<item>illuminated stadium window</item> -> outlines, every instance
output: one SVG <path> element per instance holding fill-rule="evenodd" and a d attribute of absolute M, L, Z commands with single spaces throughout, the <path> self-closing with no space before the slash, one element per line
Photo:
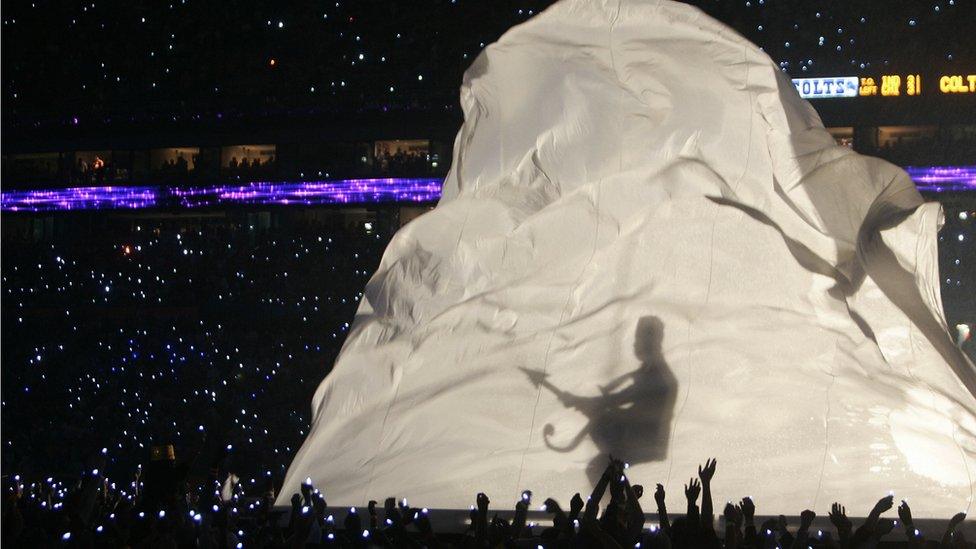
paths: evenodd
<path fill-rule="evenodd" d="M 381 172 L 394 171 L 400 171 L 404 169 L 415 169 L 425 167 L 430 160 L 430 144 L 428 140 L 413 139 L 409 140 L 395 140 L 375 141 L 374 146 L 375 167 Z"/>
<path fill-rule="evenodd" d="M 889 148 L 907 145 L 913 142 L 932 139 L 936 137 L 938 129 L 934 126 L 882 126 L 878 128 L 878 146 L 882 148 Z"/>
<path fill-rule="evenodd" d="M 234 170 L 245 170 L 260 167 L 270 166 L 276 162 L 277 147 L 272 144 L 256 144 L 252 145 L 240 145 L 226 146 L 221 149 L 220 167 L 225 169 Z"/>
<path fill-rule="evenodd" d="M 74 164 L 86 167 L 96 167 L 109 161 L 111 157 L 111 151 L 105 150 L 98 150 L 94 151 L 78 151 L 74 153 Z"/>
<path fill-rule="evenodd" d="M 171 172 L 189 172 L 195 169 L 200 150 L 199 148 L 181 147 L 173 147 L 169 148 L 155 149 L 150 152 L 150 166 L 152 171 Z"/>

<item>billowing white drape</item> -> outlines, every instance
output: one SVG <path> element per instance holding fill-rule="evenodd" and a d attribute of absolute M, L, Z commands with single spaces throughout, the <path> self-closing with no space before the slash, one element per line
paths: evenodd
<path fill-rule="evenodd" d="M 921 198 L 902 169 L 836 145 L 814 112 L 770 59 L 754 45 L 690 6 L 667 1 L 563 0 L 487 47 L 466 72 L 460 95 L 465 116 L 440 205 L 397 232 L 370 282 L 344 350 L 314 397 L 312 430 L 289 470 L 279 501 L 284 504 L 308 475 L 332 503 L 350 505 L 394 495 L 431 507 L 466 508 L 479 490 L 500 501 L 514 501 L 522 488 L 565 501 L 576 491 L 587 491 L 611 453 L 629 462 L 632 482 L 667 485 L 671 507 L 681 510 L 681 485 L 709 455 L 720 459 L 713 490 L 718 501 L 750 495 L 769 513 L 826 508 L 832 500 L 865 512 L 890 490 L 911 497 L 916 516 L 948 516 L 968 506 L 976 471 L 975 370 L 948 337 L 939 296 L 936 238 L 942 210 Z"/>

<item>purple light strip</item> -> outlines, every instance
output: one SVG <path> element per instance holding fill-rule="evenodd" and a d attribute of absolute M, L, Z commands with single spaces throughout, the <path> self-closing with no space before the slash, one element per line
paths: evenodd
<path fill-rule="evenodd" d="M 442 181 L 434 178 L 387 178 L 383 179 L 356 179 L 332 181 L 297 182 L 257 182 L 239 186 L 215 186 L 203 189 L 173 189 L 172 194 L 178 198 L 181 205 L 188 208 L 217 204 L 259 204 L 304 205 L 409 202 L 429 202 L 439 199 Z"/>
<path fill-rule="evenodd" d="M 976 166 L 919 167 L 905 167 L 905 169 L 920 191 L 927 192 L 955 192 L 976 191 Z"/>
<path fill-rule="evenodd" d="M 139 209 L 160 207 L 191 208 L 236 204 L 255 205 L 324 205 L 433 202 L 439 199 L 442 182 L 440 178 L 387 178 L 383 179 L 355 179 L 301 182 L 258 182 L 241 185 L 216 185 L 205 187 L 174 187 L 118 186 L 16 191 L 5 191 L 0 194 L 0 210 L 10 212 L 30 212 L 117 209 Z M 976 166 L 951 166 L 947 167 L 907 167 L 906 170 L 922 192 L 976 192 Z"/>
<path fill-rule="evenodd" d="M 362 204 L 402 202 L 419 203 L 436 201 L 440 196 L 442 180 L 438 178 L 387 178 L 383 179 L 357 179 L 303 182 L 257 182 L 241 185 L 217 185 L 206 187 L 91 187 L 47 190 L 5 191 L 0 196 L 0 210 L 14 212 L 21 211 L 32 212 L 77 210 L 132 209 L 162 207 L 193 208 L 231 204 L 294 205 Z"/>
<path fill-rule="evenodd" d="M 31 212 L 100 209 L 138 209 L 155 207 L 158 203 L 160 192 L 158 188 L 146 186 L 104 186 L 102 187 L 80 187 L 61 189 L 21 191 L 8 191 L 0 193 L 0 210 L 5 211 L 27 211 Z"/>

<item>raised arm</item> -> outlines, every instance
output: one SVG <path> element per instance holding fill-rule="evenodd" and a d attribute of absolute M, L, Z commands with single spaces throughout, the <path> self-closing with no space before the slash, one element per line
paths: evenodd
<path fill-rule="evenodd" d="M 735 506 L 730 502 L 726 504 L 723 512 L 725 519 L 725 536 L 724 540 L 726 549 L 737 549 L 742 543 L 741 525 L 742 519 L 742 512 L 740 506 Z"/>
<path fill-rule="evenodd" d="M 700 518 L 699 509 L 697 503 L 697 498 L 701 491 L 701 485 L 697 479 L 691 478 L 684 488 L 687 501 L 687 516 L 690 521 L 698 522 Z"/>
<path fill-rule="evenodd" d="M 962 523 L 966 517 L 966 513 L 960 512 L 952 517 L 942 538 L 942 547 L 948 547 L 951 545 L 956 534 L 955 531 L 958 525 Z"/>
<path fill-rule="evenodd" d="M 864 543 L 874 535 L 881 514 L 893 507 L 893 496 L 889 495 L 879 500 L 872 509 L 865 521 L 854 533 L 851 538 L 851 545 L 856 546 Z"/>
<path fill-rule="evenodd" d="M 832 504 L 829 516 L 830 521 L 836 528 L 840 543 L 843 547 L 847 547 L 851 538 L 852 528 L 852 523 L 846 515 L 846 508 L 836 502 Z"/>
<path fill-rule="evenodd" d="M 752 499 L 747 496 L 740 501 L 740 507 L 742 511 L 742 518 L 744 525 L 744 534 L 743 541 L 746 546 L 754 547 L 757 546 L 757 534 L 754 522 L 755 512 L 755 505 Z"/>
<path fill-rule="evenodd" d="M 702 491 L 701 519 L 703 527 L 710 531 L 714 531 L 714 516 L 710 482 L 715 472 L 717 461 L 713 458 L 706 461 L 705 467 L 699 466 L 698 470 L 698 474 L 701 481 Z"/>
<path fill-rule="evenodd" d="M 792 546 L 795 549 L 800 549 L 808 547 L 809 533 L 809 529 L 816 516 L 815 512 L 808 510 L 804 510 L 801 514 L 800 518 L 801 520 L 800 526 L 796 533 Z"/>
<path fill-rule="evenodd" d="M 477 502 L 477 515 L 475 528 L 476 538 L 480 544 L 487 543 L 488 537 L 488 521 L 487 517 L 488 513 L 488 508 L 490 501 L 486 494 L 482 493 L 478 493 L 476 498 Z"/>
<path fill-rule="evenodd" d="M 657 506 L 658 518 L 661 530 L 669 537 L 671 536 L 671 531 L 668 513 L 665 500 L 666 494 L 664 487 L 660 484 L 657 484 L 654 496 Z"/>
<path fill-rule="evenodd" d="M 903 499 L 898 508 L 898 514 L 903 526 L 908 543 L 910 547 L 923 547 L 925 543 L 924 538 L 919 530 L 915 527 L 910 507 L 906 501 Z"/>
<path fill-rule="evenodd" d="M 511 526 L 516 539 L 521 537 L 525 527 L 528 507 L 531 503 L 531 491 L 525 490 L 522 494 L 515 507 L 515 512 Z"/>
<path fill-rule="evenodd" d="M 611 462 L 606 469 L 594 489 L 589 499 L 586 503 L 584 514 L 584 519 L 596 520 L 598 514 L 600 502 L 606 490 L 607 485 L 611 479 L 613 472 L 613 465 Z"/>
<path fill-rule="evenodd" d="M 584 510 L 585 505 L 579 493 L 577 493 L 571 498 L 570 505 L 570 512 L 568 518 L 569 523 L 580 518 L 580 513 Z"/>
<path fill-rule="evenodd" d="M 624 476 L 624 487 L 626 496 L 627 518 L 627 528 L 629 539 L 639 540 L 645 521 L 643 510 L 639 502 L 640 495 L 638 493 L 638 489 L 643 492 L 642 486 L 637 489 L 630 484 L 629 479 Z"/>

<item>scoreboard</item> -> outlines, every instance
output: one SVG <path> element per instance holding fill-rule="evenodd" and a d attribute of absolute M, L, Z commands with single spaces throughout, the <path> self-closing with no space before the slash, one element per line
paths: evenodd
<path fill-rule="evenodd" d="M 831 77 L 797 78 L 791 79 L 801 97 L 808 99 L 851 98 L 864 97 L 899 97 L 904 96 L 976 94 L 976 74 L 954 74 L 924 75 L 917 73 L 907 74 L 880 74 L 872 76 L 837 76 Z"/>

